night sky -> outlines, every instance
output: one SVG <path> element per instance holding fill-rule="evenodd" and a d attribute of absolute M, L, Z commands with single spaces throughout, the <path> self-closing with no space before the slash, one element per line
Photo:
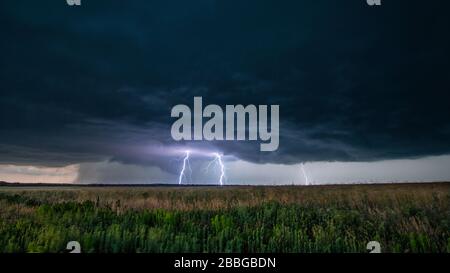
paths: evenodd
<path fill-rule="evenodd" d="M 69 7 L 64 0 L 50 1 L 2 0 L 0 4 L 0 180 L 48 182 L 41 180 L 107 183 L 175 183 L 183 154 L 175 154 L 173 150 L 194 147 L 224 153 L 229 183 L 302 183 L 297 167 L 304 161 L 316 178 L 317 183 L 358 181 L 362 182 L 408 180 L 450 180 L 450 56 L 450 1 L 382 1 L 382 6 L 371 7 L 363 0 L 341 1 L 336 0 L 294 1 L 233 0 L 157 1 L 83 0 L 81 7 Z M 170 117 L 171 108 L 178 104 L 193 105 L 193 96 L 202 96 L 204 104 L 280 105 L 280 146 L 276 152 L 259 152 L 259 141 L 174 142 L 170 134 L 170 128 L 175 119 Z M 209 158 L 193 158 L 193 183 L 215 183 L 215 171 L 209 174 L 200 171 Z"/>

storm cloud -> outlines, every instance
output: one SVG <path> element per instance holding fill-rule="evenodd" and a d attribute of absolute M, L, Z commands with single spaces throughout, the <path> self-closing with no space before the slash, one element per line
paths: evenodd
<path fill-rule="evenodd" d="M 236 1 L 224 0 L 174 1 L 123 1 L 105 0 L 83 1 L 81 7 L 68 7 L 64 1 L 39 1 L 7 0 L 0 3 L 0 91 L 0 164 L 59 166 L 108 160 L 144 166 L 157 166 L 171 173 L 176 172 L 170 158 L 157 153 L 176 145 L 189 145 L 193 143 L 175 143 L 170 137 L 170 109 L 177 104 L 192 105 L 194 96 L 202 96 L 204 104 L 255 104 L 280 105 L 280 147 L 275 153 L 259 152 L 259 143 L 221 141 L 202 144 L 238 159 L 254 163 L 293 164 L 310 161 L 373 161 L 450 154 L 450 59 L 448 55 L 450 47 L 449 1 L 385 1 L 381 7 L 369 7 L 365 1 Z"/>

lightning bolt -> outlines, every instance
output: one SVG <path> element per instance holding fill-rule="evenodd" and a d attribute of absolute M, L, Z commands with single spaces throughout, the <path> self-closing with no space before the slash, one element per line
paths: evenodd
<path fill-rule="evenodd" d="M 205 169 L 206 174 L 208 172 L 211 165 L 213 164 L 218 166 L 220 171 L 219 183 L 222 187 L 223 183 L 223 181 L 225 177 L 225 167 L 222 160 L 222 155 L 218 153 L 213 153 L 214 159 L 210 162 L 208 164 Z"/>
<path fill-rule="evenodd" d="M 179 176 L 179 185 L 183 184 L 182 183 L 183 177 L 186 177 L 185 173 L 186 172 L 186 168 L 187 166 L 190 171 L 191 174 L 192 172 L 189 161 L 190 151 L 186 151 L 186 154 L 183 160 L 183 164 L 182 169 Z M 186 178 L 184 179 L 188 180 Z"/>
<path fill-rule="evenodd" d="M 301 166 L 302 175 L 303 173 L 305 185 L 309 185 L 309 180 L 304 167 L 304 163 L 301 163 L 300 168 Z"/>
<path fill-rule="evenodd" d="M 223 185 L 223 179 L 225 176 L 225 169 L 224 165 L 222 161 L 222 156 L 218 153 L 213 154 L 215 155 L 216 159 L 220 166 L 220 169 L 221 173 L 219 181 L 221 186 Z"/>

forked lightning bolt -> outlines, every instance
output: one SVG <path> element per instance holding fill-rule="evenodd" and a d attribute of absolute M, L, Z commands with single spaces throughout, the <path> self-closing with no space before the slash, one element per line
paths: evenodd
<path fill-rule="evenodd" d="M 213 153 L 214 159 L 210 162 L 208 164 L 205 169 L 206 172 L 208 172 L 211 165 L 214 164 L 218 166 L 219 166 L 220 172 L 219 184 L 222 186 L 223 185 L 223 181 L 225 177 L 225 167 L 222 160 L 222 155 L 221 155 L 218 153 Z"/>
<path fill-rule="evenodd" d="M 186 181 L 187 180 L 186 175 L 186 167 L 188 167 L 191 172 L 192 172 L 189 161 L 190 151 L 186 151 L 186 154 L 183 160 L 183 164 L 182 169 L 179 176 L 179 185 L 181 185 L 183 180 L 183 178 L 184 176 Z"/>

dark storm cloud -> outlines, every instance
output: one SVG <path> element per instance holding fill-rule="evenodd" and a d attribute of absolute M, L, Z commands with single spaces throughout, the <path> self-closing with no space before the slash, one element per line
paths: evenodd
<path fill-rule="evenodd" d="M 296 163 L 301 161 L 330 160 L 356 161 L 425 156 L 450 153 L 450 130 L 448 102 L 450 98 L 449 40 L 450 24 L 447 14 L 449 4 L 445 1 L 395 1 L 383 2 L 383 7 L 371 8 L 363 1 L 256 1 L 112 1 L 83 1 L 82 7 L 67 7 L 64 1 L 33 1 L 7 0 L 0 4 L 1 55 L 0 64 L 1 95 L 0 100 L 0 163 L 47 165 L 57 165 L 111 159 L 127 163 L 160 166 L 170 170 L 170 160 L 149 155 L 145 149 L 152 146 L 170 146 L 170 108 L 179 103 L 192 105 L 193 96 L 203 96 L 204 104 L 281 104 L 280 148 L 274 153 L 260 153 L 258 144 L 245 142 L 220 142 L 212 143 L 228 154 L 254 162 Z"/>

